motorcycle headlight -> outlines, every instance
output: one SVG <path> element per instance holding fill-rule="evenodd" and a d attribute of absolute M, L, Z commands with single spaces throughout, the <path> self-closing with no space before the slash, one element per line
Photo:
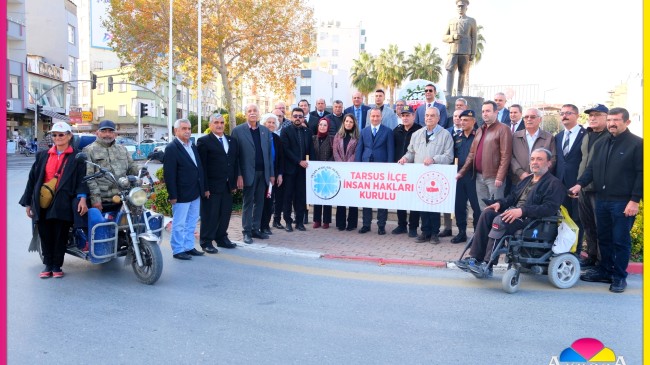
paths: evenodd
<path fill-rule="evenodd" d="M 142 206 L 146 203 L 147 199 L 147 193 L 141 188 L 133 188 L 129 193 L 129 200 L 133 205 L 138 206 Z"/>
<path fill-rule="evenodd" d="M 118 179 L 118 183 L 120 187 L 120 188 L 125 189 L 129 187 L 130 185 L 130 183 L 128 177 L 122 177 Z"/>

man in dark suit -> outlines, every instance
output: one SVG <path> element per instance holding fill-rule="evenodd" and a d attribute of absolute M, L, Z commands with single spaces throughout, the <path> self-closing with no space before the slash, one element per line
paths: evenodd
<path fill-rule="evenodd" d="M 271 151 L 271 142 L 270 131 L 264 126 L 258 124 L 259 112 L 257 105 L 251 104 L 246 107 L 245 111 L 247 122 L 234 128 L 231 135 L 236 140 L 239 147 L 237 189 L 243 189 L 242 223 L 243 229 L 243 241 L 248 244 L 253 243 L 253 237 L 267 240 L 268 236 L 260 231 L 261 220 L 266 190 L 269 183 L 274 185 L 275 179 Z"/>
<path fill-rule="evenodd" d="M 236 244 L 232 243 L 228 238 L 227 232 L 232 210 L 232 192 L 236 192 L 236 170 L 238 159 L 238 150 L 237 141 L 224 133 L 225 122 L 222 115 L 215 113 L 210 116 L 209 121 L 210 133 L 197 139 L 197 147 L 204 170 L 204 185 L 206 189 L 201 199 L 201 210 L 200 243 L 204 252 L 215 254 L 219 251 L 213 246 L 212 241 L 216 241 L 218 247 L 229 248 L 235 248 Z"/>
<path fill-rule="evenodd" d="M 502 91 L 495 94 L 494 100 L 497 106 L 497 120 L 509 126 L 510 128 L 510 122 L 511 122 L 509 110 L 508 108 L 505 108 L 506 102 L 507 100 L 505 95 Z"/>
<path fill-rule="evenodd" d="M 416 111 L 415 122 L 416 124 L 420 124 L 421 126 L 425 126 L 425 112 L 428 107 L 435 107 L 439 110 L 440 116 L 440 121 L 439 125 L 443 128 L 451 127 L 447 123 L 447 110 L 445 105 L 434 101 L 437 94 L 437 90 L 435 86 L 431 83 L 426 85 L 424 89 L 425 93 L 425 104 L 418 107 Z"/>
<path fill-rule="evenodd" d="M 201 195 L 205 192 L 204 185 L 204 175 L 201 160 L 197 148 L 190 142 L 191 130 L 191 125 L 188 119 L 178 119 L 174 125 L 174 133 L 176 137 L 165 149 L 165 156 L 163 165 L 165 182 L 169 197 L 168 198 L 172 206 L 173 222 L 170 242 L 174 258 L 182 260 L 189 260 L 194 256 L 200 256 L 204 254 L 194 248 L 194 233 L 199 217 Z"/>
<path fill-rule="evenodd" d="M 303 110 L 304 117 L 303 122 L 307 128 L 310 124 L 316 123 L 316 125 L 319 120 L 318 116 L 315 116 L 311 115 L 310 110 L 310 103 L 305 99 L 299 100 L 298 107 Z M 293 120 L 292 118 L 287 118 L 291 120 L 293 124 Z"/>
<path fill-rule="evenodd" d="M 566 187 L 573 187 L 576 183 L 578 176 L 579 168 L 582 158 L 581 143 L 586 133 L 584 128 L 577 123 L 579 114 L 578 108 L 572 104 L 566 104 L 561 107 L 560 113 L 561 121 L 565 128 L 555 136 L 557 158 L 555 175 L 559 178 Z M 573 199 L 566 195 L 562 204 L 580 229 L 578 237 L 579 241 L 575 254 L 579 256 L 581 249 L 583 236 L 584 232 L 579 217 L 579 206 L 578 199 Z"/>
<path fill-rule="evenodd" d="M 326 109 L 326 103 L 324 99 L 323 98 L 319 98 L 316 102 L 316 106 L 315 110 L 310 113 L 316 120 L 317 121 L 331 113 L 324 109 Z M 309 120 L 312 121 L 311 117 Z"/>
<path fill-rule="evenodd" d="M 382 124 L 382 112 L 379 108 L 370 109 L 370 125 L 361 131 L 356 151 L 355 162 L 392 162 L 394 158 L 394 144 L 393 131 Z M 362 227 L 358 233 L 365 233 L 369 232 L 372 219 L 372 208 L 363 208 L 362 219 Z M 383 236 L 386 232 L 385 227 L 388 212 L 386 208 L 385 209 L 377 209 L 377 216 L 378 234 Z"/>
<path fill-rule="evenodd" d="M 366 126 L 366 122 L 367 114 L 370 109 L 368 106 L 363 104 L 363 97 L 361 92 L 354 92 L 352 98 L 353 105 L 349 107 L 344 110 L 344 114 L 350 114 L 354 115 L 357 122 L 359 131 L 363 130 Z"/>
<path fill-rule="evenodd" d="M 333 112 L 325 117 L 329 122 L 329 129 L 328 134 L 334 137 L 339 130 L 343 123 L 343 102 L 340 100 L 335 100 L 332 107 Z M 312 135 L 317 135 L 318 133 L 317 129 L 312 131 Z"/>
<path fill-rule="evenodd" d="M 295 211 L 295 218 L 296 228 L 300 231 L 305 231 L 304 220 L 306 201 L 306 169 L 308 165 L 308 156 L 314 156 L 314 150 L 311 131 L 303 126 L 303 121 L 304 115 L 301 108 L 293 108 L 291 115 L 294 124 L 286 128 L 282 133 L 281 137 L 284 155 L 284 170 L 283 179 L 285 187 L 284 202 L 284 219 L 286 223 L 285 229 L 288 233 L 293 231 L 292 224 L 291 212 L 292 204 Z"/>
<path fill-rule="evenodd" d="M 525 124 L 522 117 L 523 113 L 523 109 L 521 105 L 517 104 L 512 104 L 509 109 L 510 124 L 508 125 L 510 128 L 513 134 L 518 131 L 525 129 Z"/>

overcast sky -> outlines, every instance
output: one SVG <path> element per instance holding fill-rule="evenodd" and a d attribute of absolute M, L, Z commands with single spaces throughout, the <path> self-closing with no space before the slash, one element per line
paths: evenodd
<path fill-rule="evenodd" d="M 467 14 L 484 27 L 485 49 L 482 61 L 470 71 L 472 84 L 494 85 L 511 84 L 539 84 L 540 95 L 546 89 L 546 101 L 550 103 L 572 103 L 583 105 L 607 101 L 607 92 L 629 77 L 642 72 L 642 0 L 622 0 L 603 2 L 580 0 L 546 0 L 542 1 L 522 0 L 475 0 L 470 2 Z M 309 0 L 315 9 L 315 16 L 320 20 L 338 19 L 348 24 L 361 22 L 367 36 L 367 50 L 375 55 L 389 44 L 395 43 L 408 55 L 417 43 L 430 43 L 439 49 L 439 54 L 446 60 L 448 47 L 441 39 L 449 19 L 457 14 L 454 0 L 405 0 L 394 2 L 335 0 Z"/>

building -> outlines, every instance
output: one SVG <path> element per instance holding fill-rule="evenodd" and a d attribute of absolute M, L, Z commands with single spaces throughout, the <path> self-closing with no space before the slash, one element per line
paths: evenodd
<path fill-rule="evenodd" d="M 349 26 L 334 20 L 320 22 L 316 29 L 317 50 L 316 54 L 306 57 L 305 67 L 301 71 L 300 77 L 297 79 L 295 92 L 296 100 L 307 99 L 313 107 L 318 98 L 324 98 L 329 109 L 335 100 L 342 100 L 347 108 L 351 103 L 352 94 L 355 90 L 350 85 L 349 73 L 353 65 L 353 60 L 359 57 L 360 52 L 365 51 L 366 36 L 361 24 Z"/>
<path fill-rule="evenodd" d="M 33 119 L 25 118 L 28 96 L 26 85 L 27 80 L 26 67 L 27 50 L 26 37 L 25 6 L 25 0 L 7 0 L 7 45 L 6 78 L 7 82 L 6 89 L 7 101 L 6 99 L 7 111 L 6 117 L 7 139 L 16 139 L 20 137 L 31 140 L 33 138 L 34 128 Z"/>

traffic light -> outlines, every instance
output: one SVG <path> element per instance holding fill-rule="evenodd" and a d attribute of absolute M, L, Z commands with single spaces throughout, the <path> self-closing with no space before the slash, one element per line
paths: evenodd
<path fill-rule="evenodd" d="M 113 91 L 113 78 L 114 77 L 110 76 L 108 78 L 108 91 L 111 92 Z"/>
<path fill-rule="evenodd" d="M 162 113 L 164 116 L 167 116 L 167 108 L 163 108 Z"/>
<path fill-rule="evenodd" d="M 41 114 L 43 110 L 43 106 L 38 104 L 36 106 L 37 110 L 37 114 Z"/>
<path fill-rule="evenodd" d="M 144 103 L 140 103 L 140 117 L 143 117 L 148 116 L 148 105 Z"/>
<path fill-rule="evenodd" d="M 97 75 L 91 73 L 91 89 L 96 89 L 97 85 Z"/>

